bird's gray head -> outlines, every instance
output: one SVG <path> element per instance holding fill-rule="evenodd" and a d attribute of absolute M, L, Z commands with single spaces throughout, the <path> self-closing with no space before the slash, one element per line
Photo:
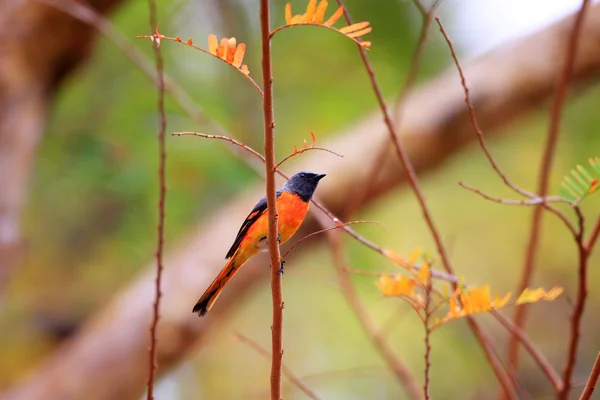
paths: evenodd
<path fill-rule="evenodd" d="M 285 184 L 283 188 L 283 191 L 298 195 L 302 200 L 308 202 L 312 197 L 319 181 L 327 175 L 323 174 L 317 174 L 305 171 L 302 171 L 292 176 Z"/>

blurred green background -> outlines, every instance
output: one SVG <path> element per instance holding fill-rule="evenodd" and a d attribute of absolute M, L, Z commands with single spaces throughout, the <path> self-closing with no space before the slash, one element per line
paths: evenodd
<path fill-rule="evenodd" d="M 68 330 L 96 311 L 146 265 L 154 252 L 157 201 L 156 88 L 110 41 L 100 36 L 93 57 L 67 81 L 54 104 L 36 164 L 24 224 L 27 245 L 26 258 L 8 286 L 0 321 L 0 386 L 9 386 L 51 352 L 58 342 L 55 326 Z M 299 258 L 286 272 L 285 363 L 324 399 L 402 398 L 402 391 L 362 332 L 336 284 L 328 248 L 322 246 Z M 278 157 L 283 157 L 313 129 L 322 141 L 374 111 L 377 105 L 354 44 L 326 30 L 301 28 L 282 31 L 273 43 Z M 495 195 L 512 197 L 489 167 L 480 149 L 473 144 L 456 155 L 440 169 L 423 177 L 423 187 L 457 270 L 472 284 L 491 283 L 494 291 L 513 291 L 523 261 L 532 209 L 497 205 L 461 189 L 456 182 L 465 181 Z M 267 398 L 269 362 L 230 335 L 238 330 L 269 348 L 270 331 L 269 292 L 266 284 L 238 310 L 198 353 L 165 379 L 163 399 Z M 168 136 L 166 235 L 168 248 L 219 205 L 260 180 L 253 171 L 234 156 L 223 142 Z M 262 114 L 259 96 L 238 73 L 205 55 L 175 43 L 162 43 L 167 72 L 194 97 L 205 113 L 227 128 L 237 138 L 257 149 L 262 149 Z M 533 305 L 527 332 L 558 368 L 564 360 L 570 305 L 575 293 L 576 250 L 569 235 L 554 216 L 548 215 L 545 219 L 535 286 L 565 285 L 566 293 L 553 303 Z M 160 32 L 170 36 L 191 37 L 204 48 L 208 33 L 234 37 L 247 44 L 246 60 L 252 76 L 260 82 L 256 1 L 160 1 Z M 356 20 L 369 20 L 373 26 L 371 59 L 386 97 L 394 99 L 403 81 L 419 29 L 419 17 L 409 1 L 346 1 Z M 438 330 L 433 337 L 432 398 L 491 398 L 495 379 L 469 329 L 460 320 Z M 419 245 L 435 258 L 435 250 L 411 191 L 402 187 L 358 213 L 355 218 L 383 221 L 387 227 L 361 226 L 356 229 L 375 242 L 407 256 Z M 600 154 L 599 88 L 581 91 L 566 107 L 552 181 L 554 191 L 570 168 Z M 507 134 L 490 141 L 490 148 L 507 174 L 521 186 L 535 191 L 538 166 L 548 121 L 546 108 L 505 128 Z M 410 309 L 395 299 L 382 299 L 371 277 L 355 276 L 362 297 L 378 325 L 397 317 L 388 339 L 419 378 L 423 369 L 423 327 Z M 591 290 L 575 384 L 581 385 L 597 351 L 600 327 L 595 316 L 600 300 L 598 292 Z M 148 33 L 147 2 L 129 1 L 110 18 L 128 38 Z M 437 29 L 433 29 L 419 77 L 422 81 L 449 66 L 450 58 Z M 393 270 L 393 266 L 352 240 L 344 241 L 352 267 L 374 271 Z M 167 96 L 168 132 L 187 130 L 215 133 L 210 124 L 197 125 Z M 543 398 L 547 383 L 527 356 L 523 356 L 522 378 L 536 398 Z M 486 315 L 479 318 L 502 344 L 507 335 Z M 600 210 L 598 198 L 592 197 L 582 207 L 591 222 Z M 590 287 L 600 280 L 598 251 L 590 263 Z M 283 24 L 283 1 L 273 1 L 273 25 Z M 452 37 L 453 1 L 441 8 Z M 134 43 L 151 58 L 150 43 L 139 40 Z M 286 383 L 290 398 L 305 398 Z M 296 13 L 300 13 L 306 1 L 292 1 Z"/>

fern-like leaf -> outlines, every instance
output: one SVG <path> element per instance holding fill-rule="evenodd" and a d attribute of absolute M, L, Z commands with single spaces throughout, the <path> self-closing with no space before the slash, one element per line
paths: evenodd
<path fill-rule="evenodd" d="M 561 184 L 561 186 L 558 190 L 558 194 L 564 199 L 574 204 L 578 204 L 587 196 L 595 192 L 598 187 L 600 176 L 600 158 L 598 157 L 588 159 L 588 162 L 591 168 L 587 169 L 581 165 L 577 165 L 575 169 L 571 170 L 571 174 L 566 176 Z"/>

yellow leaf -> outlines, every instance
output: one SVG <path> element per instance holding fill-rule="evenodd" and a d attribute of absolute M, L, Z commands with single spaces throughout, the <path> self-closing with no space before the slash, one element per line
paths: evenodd
<path fill-rule="evenodd" d="M 314 14 L 315 13 L 316 5 L 317 0 L 310 0 L 307 6 L 306 11 L 304 15 L 304 22 L 308 23 L 312 23 Z"/>
<path fill-rule="evenodd" d="M 236 39 L 237 38 L 233 37 L 229 39 L 228 40 L 227 49 L 226 62 L 230 64 L 232 64 L 234 60 L 234 56 L 236 51 Z"/>
<path fill-rule="evenodd" d="M 367 48 L 371 46 L 372 42 L 370 41 L 364 41 L 359 44 L 364 48 Z"/>
<path fill-rule="evenodd" d="M 328 6 L 328 1 L 326 0 L 321 0 L 317 7 L 314 18 L 314 22 L 319 25 L 323 23 L 324 15 L 326 10 Z"/>
<path fill-rule="evenodd" d="M 479 288 L 475 288 L 469 291 L 467 296 L 469 303 L 469 309 L 470 313 L 477 312 L 486 311 L 491 309 L 491 304 L 490 285 L 485 285 Z"/>
<path fill-rule="evenodd" d="M 364 21 L 340 28 L 339 31 L 346 34 L 352 32 L 360 30 L 367 27 L 370 23 L 368 21 Z"/>
<path fill-rule="evenodd" d="M 517 300 L 516 303 L 518 304 L 531 303 L 539 301 L 541 299 L 545 292 L 542 288 L 534 289 L 532 289 L 526 288 L 521 294 Z"/>
<path fill-rule="evenodd" d="M 555 286 L 547 292 L 545 296 L 544 295 L 544 300 L 549 301 L 551 301 L 555 299 L 562 294 L 564 290 L 563 287 L 557 286 Z"/>
<path fill-rule="evenodd" d="M 209 50 L 211 54 L 216 55 L 216 51 L 218 46 L 217 39 L 217 38 L 214 34 L 210 34 L 208 37 L 208 42 Z M 191 46 L 191 39 L 187 41 Z"/>
<path fill-rule="evenodd" d="M 499 309 L 503 307 L 507 304 L 510 299 L 512 294 L 509 292 L 502 298 L 501 298 L 496 294 L 492 303 L 492 305 L 495 309 Z"/>
<path fill-rule="evenodd" d="M 334 13 L 323 25 L 328 26 L 328 27 L 331 26 L 336 23 L 343 14 L 344 13 L 344 9 L 341 5 Z"/>
<path fill-rule="evenodd" d="M 237 46 L 237 47 L 235 51 L 235 55 L 234 55 L 232 63 L 235 67 L 240 68 L 241 65 L 245 54 L 246 46 L 243 42 Z"/>
<path fill-rule="evenodd" d="M 347 34 L 348 37 L 352 38 L 359 37 L 368 33 L 371 32 L 372 28 L 370 27 L 368 27 L 361 30 L 353 32 Z"/>
<path fill-rule="evenodd" d="M 414 287 L 416 283 L 415 281 L 406 276 L 402 276 L 394 278 L 388 275 L 384 274 L 380 278 L 376 284 L 382 293 L 386 296 L 414 296 Z"/>
<path fill-rule="evenodd" d="M 244 75 L 249 75 L 249 71 L 247 65 L 243 64 L 245 65 L 242 65 L 240 69 L 242 73 L 246 74 Z"/>
<path fill-rule="evenodd" d="M 286 24 L 289 25 L 291 24 L 292 18 L 292 8 L 291 3 L 287 3 L 285 7 L 285 16 Z"/>

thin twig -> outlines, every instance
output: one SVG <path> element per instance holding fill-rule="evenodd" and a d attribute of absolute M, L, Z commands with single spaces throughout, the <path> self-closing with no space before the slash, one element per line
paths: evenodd
<path fill-rule="evenodd" d="M 159 117 L 159 126 L 157 136 L 159 155 L 158 177 L 159 189 L 157 233 L 156 259 L 155 295 L 154 300 L 152 322 L 150 328 L 149 371 L 147 386 L 147 400 L 154 400 L 154 383 L 156 370 L 158 366 L 157 355 L 157 327 L 159 319 L 159 313 L 161 293 L 161 283 L 163 268 L 163 258 L 164 236 L 166 189 L 166 146 L 165 142 L 166 136 L 166 127 L 167 123 L 164 102 L 164 97 L 165 85 L 163 75 L 163 61 L 160 49 L 160 42 L 153 40 L 153 46 L 156 62 L 157 86 L 157 106 Z M 158 35 L 157 20 L 157 13 L 155 0 L 148 0 L 150 18 L 150 25 L 151 29 L 155 29 Z"/>
<path fill-rule="evenodd" d="M 270 7 L 269 0 L 260 0 L 260 16 L 262 51 L 262 70 L 264 91 L 263 100 L 264 126 L 264 145 L 267 208 L 268 212 L 268 245 L 271 264 L 271 283 L 273 316 L 272 333 L 272 360 L 270 381 L 271 385 L 271 400 L 281 400 L 282 394 L 281 380 L 283 351 L 283 310 L 282 275 L 280 271 L 281 258 L 278 239 L 278 225 L 277 202 L 275 183 L 275 155 L 274 146 L 275 134 L 274 130 L 275 126 L 273 102 L 273 85 L 270 31 Z"/>
<path fill-rule="evenodd" d="M 595 387 L 600 376 L 600 351 L 597 356 L 591 372 L 579 400 L 587 400 L 591 399 L 595 389 Z"/>
<path fill-rule="evenodd" d="M 588 270 L 589 254 L 584 243 L 584 226 L 585 220 L 580 209 L 577 205 L 574 210 L 577 212 L 579 224 L 578 239 L 578 254 L 579 258 L 578 275 L 578 287 L 577 294 L 571 318 L 570 331 L 570 337 L 564 369 L 563 376 L 563 388 L 558 394 L 558 400 L 567 400 L 569 397 L 569 393 L 572 386 L 572 376 L 575 368 L 577 357 L 577 352 L 581 331 L 581 325 L 586 301 L 588 293 Z M 584 14 L 583 10 L 580 14 Z"/>
<path fill-rule="evenodd" d="M 339 157 L 343 158 L 343 155 L 337 153 L 333 151 L 326 148 L 318 147 L 307 147 L 309 148 L 304 148 L 292 153 L 281 160 L 280 162 L 276 164 L 275 169 L 277 170 L 283 163 L 292 158 L 305 152 L 315 150 L 324 151 Z"/>
<path fill-rule="evenodd" d="M 306 235 L 294 243 L 281 257 L 282 260 L 302 242 L 307 239 L 316 235 L 327 232 L 333 230 L 356 224 L 373 224 L 384 225 L 377 221 L 350 221 L 352 222 L 339 223 L 335 226 L 322 229 L 311 233 Z"/>
<path fill-rule="evenodd" d="M 474 108 L 470 100 L 470 93 L 463 70 L 456 54 L 452 41 L 446 32 L 438 16 L 435 19 L 443 36 L 446 41 L 460 76 L 461 83 L 465 94 L 465 102 L 467 106 L 472 126 L 476 134 L 479 144 L 490 164 L 494 170 L 506 185 L 516 192 L 526 197 L 533 198 L 540 197 L 532 193 L 524 190 L 512 183 L 504 172 L 499 167 L 485 143 L 483 132 L 479 126 L 475 114 Z"/>
<path fill-rule="evenodd" d="M 196 136 L 211 139 L 216 139 L 226 141 L 231 143 L 249 152 L 264 162 L 265 162 L 265 157 L 257 151 L 250 147 L 228 136 L 220 135 L 215 135 L 207 134 L 196 132 L 173 132 L 172 135 L 175 136 Z"/>
<path fill-rule="evenodd" d="M 538 197 L 530 198 L 526 200 L 524 199 L 519 200 L 517 199 L 505 199 L 497 197 L 492 196 L 483 192 L 479 189 L 462 182 L 457 183 L 465 189 L 475 193 L 484 198 L 491 201 L 502 204 L 509 205 L 526 205 L 528 206 L 541 205 L 545 203 L 556 202 L 569 202 L 558 196 Z"/>
<path fill-rule="evenodd" d="M 298 375 L 297 375 L 289 368 L 284 364 L 282 364 L 282 370 L 283 374 L 287 377 L 289 381 L 299 389 L 308 397 L 314 400 L 318 400 L 320 399 L 315 392 L 306 385 Z M 250 338 L 238 332 L 234 333 L 234 337 L 242 343 L 247 345 L 266 358 L 269 359 L 271 358 L 271 353 L 256 342 Z"/>
<path fill-rule="evenodd" d="M 375 327 L 372 322 L 354 287 L 348 274 L 342 251 L 341 242 L 341 236 L 334 231 L 327 235 L 332 252 L 334 264 L 337 272 L 340 286 L 346 299 L 364 331 L 398 380 L 406 390 L 409 397 L 414 400 L 422 399 L 421 393 L 418 383 L 408 367 L 395 355 L 393 350 L 390 345 L 383 336 Z"/>
<path fill-rule="evenodd" d="M 592 232 L 585 246 L 586 251 L 588 254 L 589 257 L 600 235 L 600 216 L 596 222 L 596 223 L 592 229 Z"/>
<path fill-rule="evenodd" d="M 565 58 L 561 72 L 557 75 L 556 88 L 550 112 L 550 122 L 544 150 L 541 162 L 537 193 L 541 198 L 547 195 L 552 163 L 556 150 L 562 114 L 577 51 L 577 46 L 582 29 L 584 16 L 589 4 L 589 0 L 583 0 L 580 10 L 577 15 L 567 45 Z M 517 292 L 521 292 L 531 284 L 541 234 L 543 206 L 539 206 L 534 209 L 530 234 L 522 273 Z M 519 343 L 513 334 L 509 343 L 509 363 L 516 367 L 519 359 Z M 518 307 L 515 313 L 514 321 L 517 327 L 522 328 L 525 324 L 528 307 Z M 570 385 L 570 382 L 565 382 L 565 387 Z"/>
<path fill-rule="evenodd" d="M 460 76 L 461 82 L 465 95 L 465 102 L 467 106 L 472 126 L 476 134 L 480 146 L 484 152 L 488 161 L 494 170 L 500 177 L 507 186 L 517 193 L 534 200 L 545 197 L 542 195 L 537 195 L 524 190 L 512 183 L 498 165 L 486 145 L 483 135 L 483 133 L 478 124 L 474 108 L 470 99 L 470 93 L 463 70 L 451 40 L 447 34 L 439 18 L 435 17 L 436 21 L 440 28 L 440 30 L 448 45 L 452 56 Z M 543 202 L 541 206 L 559 217 L 571 232 L 573 234 L 575 234 L 575 229 L 566 216 L 547 202 Z M 467 189 L 472 190 L 490 200 L 494 201 L 494 198 L 483 196 L 483 193 L 479 192 L 475 189 L 461 183 L 461 185 Z"/>
<path fill-rule="evenodd" d="M 421 66 L 424 51 L 433 17 L 442 0 L 437 0 L 428 11 L 419 0 L 414 0 L 413 2 L 421 14 L 422 18 L 421 28 L 414 51 L 412 55 L 408 71 L 402 87 L 399 92 L 395 104 L 395 113 L 393 122 L 396 127 L 400 125 L 402 114 L 402 106 L 407 95 L 414 84 Z M 381 165 L 386 160 L 389 149 L 388 143 L 384 141 L 377 151 L 377 156 L 368 168 L 368 172 L 363 180 L 356 185 L 360 190 L 356 191 L 355 195 L 350 198 L 347 205 L 341 215 L 344 219 L 348 218 L 358 209 L 362 206 L 367 196 L 372 191 L 372 186 L 377 180 L 382 169 Z"/>
<path fill-rule="evenodd" d="M 423 388 L 425 400 L 429 400 L 430 398 L 429 388 L 430 384 L 431 354 L 431 349 L 430 338 L 432 330 L 430 324 L 431 316 L 432 314 L 430 309 L 432 294 L 432 281 L 429 277 L 425 290 L 424 320 L 423 321 L 425 329 L 425 336 L 424 340 L 425 344 L 425 349 L 424 360 L 425 364 L 424 373 L 424 383 Z"/>
<path fill-rule="evenodd" d="M 358 49 L 368 74 L 387 127 L 391 142 L 402 166 L 407 174 L 407 179 L 419 204 L 424 218 L 436 245 L 437 250 L 443 266 L 447 273 L 454 275 L 454 271 L 438 230 L 429 211 L 425 198 L 420 188 L 419 182 L 415 171 L 406 151 L 400 141 L 378 82 L 373 68 L 365 50 L 359 45 Z M 510 379 L 493 353 L 490 338 L 483 331 L 475 320 L 469 317 L 467 320 L 469 325 L 479 341 L 494 372 L 505 391 L 508 395 L 514 393 Z M 342 0 L 337 0 L 338 4 L 343 7 L 345 19 L 351 25 L 352 19 Z"/>

